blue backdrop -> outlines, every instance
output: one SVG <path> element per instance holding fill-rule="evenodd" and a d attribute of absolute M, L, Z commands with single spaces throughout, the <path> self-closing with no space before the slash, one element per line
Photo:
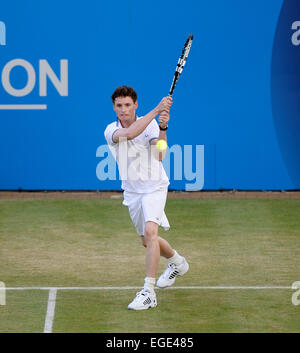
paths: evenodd
<path fill-rule="evenodd" d="M 101 169 L 107 156 L 103 132 L 107 124 L 115 119 L 110 97 L 115 88 L 122 84 L 132 85 L 138 92 L 138 115 L 143 115 L 155 106 L 168 92 L 178 57 L 188 34 L 193 32 L 194 40 L 188 61 L 174 93 L 168 135 L 169 146 L 177 145 L 181 148 L 183 161 L 174 168 L 180 155 L 171 153 L 169 163 L 171 183 L 170 189 L 206 190 L 217 189 L 254 189 L 275 190 L 300 188 L 300 120 L 299 116 L 300 88 L 299 70 L 300 42 L 300 7 L 296 0 L 226 0 L 203 1 L 195 0 L 178 1 L 174 0 L 154 1 L 129 0 L 72 2 L 65 0 L 34 1 L 11 0 L 1 4 L 0 21 L 0 71 L 1 75 L 0 94 L 0 189 L 105 190 L 120 189 L 120 180 L 104 180 L 107 170 Z M 191 163 L 192 169 L 184 171 L 185 163 Z"/>

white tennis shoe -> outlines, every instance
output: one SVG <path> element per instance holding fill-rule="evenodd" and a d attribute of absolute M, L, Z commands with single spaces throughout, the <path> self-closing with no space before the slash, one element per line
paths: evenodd
<path fill-rule="evenodd" d="M 133 310 L 145 310 L 149 308 L 155 307 L 157 306 L 157 302 L 156 295 L 154 291 L 150 292 L 149 290 L 143 288 L 140 292 L 136 293 L 136 296 L 134 300 L 128 305 L 128 309 Z"/>
<path fill-rule="evenodd" d="M 158 280 L 156 285 L 160 288 L 164 288 L 169 287 L 173 285 L 175 281 L 177 276 L 183 276 L 189 269 L 189 265 L 185 258 L 183 256 L 183 261 L 181 264 L 176 266 L 174 263 L 170 263 Z"/>

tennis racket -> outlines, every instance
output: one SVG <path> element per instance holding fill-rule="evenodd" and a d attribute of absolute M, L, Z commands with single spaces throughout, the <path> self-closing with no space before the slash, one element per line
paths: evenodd
<path fill-rule="evenodd" d="M 173 79 L 169 93 L 170 96 L 172 96 L 176 85 L 179 78 L 182 72 L 184 67 L 191 48 L 192 43 L 193 39 L 193 36 L 194 35 L 190 34 L 187 39 L 183 48 L 182 52 L 178 61 Z"/>

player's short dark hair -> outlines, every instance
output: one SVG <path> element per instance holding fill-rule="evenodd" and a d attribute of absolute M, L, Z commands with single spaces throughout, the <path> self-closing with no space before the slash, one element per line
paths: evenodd
<path fill-rule="evenodd" d="M 137 94 L 135 90 L 131 87 L 127 86 L 123 85 L 125 86 L 121 86 L 117 87 L 111 97 L 113 103 L 114 103 L 116 98 L 121 97 L 131 97 L 134 103 L 137 101 Z"/>

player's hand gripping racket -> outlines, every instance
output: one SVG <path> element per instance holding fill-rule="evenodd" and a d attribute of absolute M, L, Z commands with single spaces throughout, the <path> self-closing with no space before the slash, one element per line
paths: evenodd
<path fill-rule="evenodd" d="M 182 72 L 184 67 L 191 48 L 192 43 L 193 39 L 193 35 L 191 34 L 190 34 L 187 39 L 186 41 L 180 57 L 178 61 L 177 65 L 173 79 L 169 93 L 169 94 L 171 97 L 173 93 L 178 80 Z"/>

